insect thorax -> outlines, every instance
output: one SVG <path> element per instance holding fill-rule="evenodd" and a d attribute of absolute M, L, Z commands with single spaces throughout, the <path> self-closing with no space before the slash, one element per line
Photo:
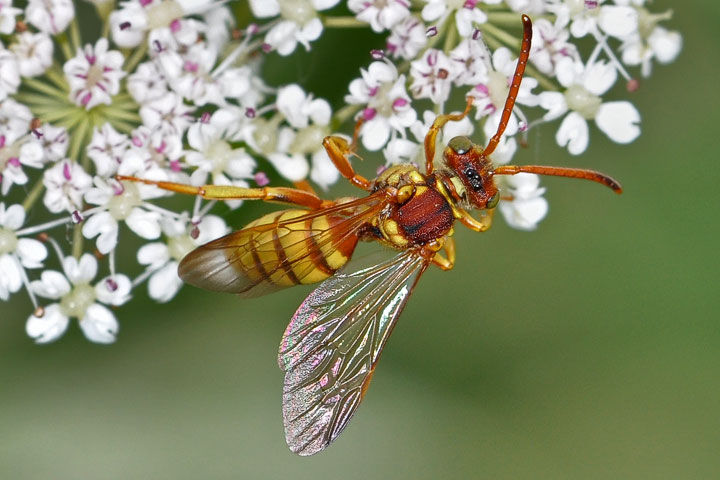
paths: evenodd
<path fill-rule="evenodd" d="M 379 237 L 395 248 L 404 249 L 421 246 L 445 236 L 452 228 L 454 217 L 447 197 L 436 186 L 435 178 L 425 176 L 413 165 L 397 165 L 389 168 L 378 177 L 373 187 L 376 191 L 386 189 L 394 193 L 394 199 L 383 212 L 372 221 Z"/>

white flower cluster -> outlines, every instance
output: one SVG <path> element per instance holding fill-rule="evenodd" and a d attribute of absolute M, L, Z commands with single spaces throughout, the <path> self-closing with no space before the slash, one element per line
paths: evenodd
<path fill-rule="evenodd" d="M 26 332 L 39 343 L 59 339 L 74 317 L 89 341 L 113 343 L 120 326 L 111 309 L 128 302 L 134 290 L 146 282 L 149 296 L 159 302 L 171 301 L 182 285 L 175 272 L 178 262 L 190 249 L 230 231 L 222 218 L 209 213 L 215 203 L 195 198 L 189 211 L 174 211 L 163 205 L 167 193 L 146 185 L 116 180 L 116 175 L 200 185 L 265 186 L 271 173 L 257 169 L 264 164 L 291 183 L 309 179 L 324 190 L 340 177 L 321 145 L 322 138 L 352 118 L 363 121 L 358 138 L 370 157 L 384 155 L 377 169 L 399 162 L 423 162 L 422 140 L 434 118 L 469 95 L 475 99 L 473 116 L 448 124 L 439 141 L 481 130 L 480 144 L 495 132 L 508 93 L 522 35 L 520 12 L 534 17 L 531 58 L 506 133 L 492 158 L 498 164 L 508 163 L 529 130 L 541 123 L 558 122 L 556 141 L 575 156 L 587 150 L 592 124 L 616 143 L 631 143 L 639 134 L 640 114 L 629 101 L 602 98 L 623 78 L 629 92 L 639 85 L 628 69 L 637 68 L 641 76 L 649 77 L 654 63 L 671 63 L 681 50 L 681 35 L 661 26 L 671 13 L 652 13 L 644 0 L 265 0 L 249 0 L 251 18 L 219 0 L 92 0 L 102 35 L 84 39 L 72 0 L 28 0 L 22 9 L 11 0 L 0 0 L 0 299 L 7 301 L 24 287 L 36 309 L 26 321 Z M 329 103 L 295 84 L 276 85 L 262 76 L 264 59 L 270 55 L 290 56 L 300 46 L 309 51 L 327 28 L 368 29 L 386 39 L 385 51 L 368 51 L 373 58 L 349 84 L 344 106 L 333 112 Z M 523 174 L 498 180 L 505 195 L 499 209 L 510 226 L 533 230 L 548 210 L 536 175 Z M 148 240 L 135 254 L 137 262 L 116 262 L 122 237 Z M 584 56 L 574 42 L 579 39 L 592 47 Z M 233 209 L 243 202 L 226 202 Z M 95 282 L 99 269 L 106 276 Z"/>

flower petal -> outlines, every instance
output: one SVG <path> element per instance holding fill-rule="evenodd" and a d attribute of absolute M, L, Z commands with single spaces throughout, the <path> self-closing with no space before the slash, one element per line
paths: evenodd
<path fill-rule="evenodd" d="M 16 252 L 22 263 L 25 268 L 38 268 L 42 267 L 42 262 L 47 256 L 47 249 L 43 243 L 34 239 L 22 238 L 18 240 Z"/>
<path fill-rule="evenodd" d="M 39 296 L 56 300 L 60 298 L 71 291 L 71 286 L 66 277 L 60 272 L 50 270 L 42 272 L 40 280 L 31 281 L 30 287 L 33 292 Z"/>
<path fill-rule="evenodd" d="M 146 239 L 155 239 L 161 236 L 160 215 L 158 212 L 142 210 L 141 208 L 135 207 L 126 219 L 126 223 L 129 228 L 139 236 Z"/>
<path fill-rule="evenodd" d="M 629 35 L 638 29 L 638 12 L 635 8 L 626 6 L 607 6 L 603 5 L 600 11 L 598 21 L 599 26 L 609 35 L 622 38 Z"/>
<path fill-rule="evenodd" d="M 93 342 L 106 344 L 115 342 L 119 327 L 118 323 L 112 312 L 104 306 L 94 303 L 88 307 L 83 318 L 79 324 L 86 337 Z"/>
<path fill-rule="evenodd" d="M 640 128 L 638 124 L 640 121 L 640 115 L 636 108 L 629 102 L 625 101 L 618 101 L 605 103 L 601 105 L 595 118 L 595 121 L 599 129 L 603 131 L 610 139 L 618 143 L 624 144 L 629 143 L 636 139 L 640 134 Z"/>
<path fill-rule="evenodd" d="M 589 142 L 589 129 L 586 121 L 581 115 L 576 112 L 570 112 L 564 119 L 556 135 L 556 141 L 562 147 L 566 147 L 571 154 L 578 155 L 585 151 Z"/>
<path fill-rule="evenodd" d="M 118 306 L 122 305 L 131 299 L 130 293 L 132 288 L 131 280 L 126 275 L 120 274 L 106 277 L 98 282 L 95 288 L 97 299 L 101 302 L 109 305 Z"/>
<path fill-rule="evenodd" d="M 69 322 L 69 318 L 61 312 L 59 304 L 52 304 L 45 307 L 43 317 L 37 317 L 34 315 L 30 315 L 26 323 L 26 331 L 29 336 L 34 339 L 36 343 L 46 343 L 51 342 L 59 338 L 66 330 Z"/>
<path fill-rule="evenodd" d="M 150 278 L 148 285 L 148 290 L 150 297 L 159 302 L 168 302 L 174 297 L 181 287 L 183 283 L 180 279 L 177 273 L 178 262 L 169 262 L 167 265 L 156 272 Z"/>

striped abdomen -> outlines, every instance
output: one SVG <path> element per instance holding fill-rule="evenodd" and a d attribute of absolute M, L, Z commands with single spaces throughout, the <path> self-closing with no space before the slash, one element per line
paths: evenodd
<path fill-rule="evenodd" d="M 355 219 L 335 214 L 311 214 L 306 210 L 288 210 L 269 214 L 254 221 L 241 230 L 206 244 L 189 253 L 180 264 L 179 273 L 185 282 L 209 290 L 236 293 L 246 296 L 257 296 L 289 286 L 319 282 L 331 276 L 349 260 L 358 241 L 358 237 Z"/>
<path fill-rule="evenodd" d="M 307 210 L 287 210 L 266 215 L 254 221 L 238 233 L 244 235 L 248 248 L 240 252 L 240 261 L 246 273 L 258 280 L 268 280 L 279 286 L 316 283 L 331 276 L 348 261 L 358 241 L 357 234 L 343 235 L 342 229 L 337 228 L 346 219 L 338 217 L 323 215 L 292 221 L 294 218 L 307 216 Z"/>

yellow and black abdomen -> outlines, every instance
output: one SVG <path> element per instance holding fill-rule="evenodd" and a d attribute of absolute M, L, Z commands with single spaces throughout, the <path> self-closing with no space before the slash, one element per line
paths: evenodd
<path fill-rule="evenodd" d="M 210 290 L 237 293 L 246 296 L 257 296 L 289 286 L 319 282 L 331 276 L 350 259 L 358 240 L 356 229 L 346 228 L 352 220 L 340 215 L 313 214 L 305 210 L 287 210 L 266 215 L 254 221 L 241 230 L 211 242 L 193 251 L 184 258 L 179 267 L 179 274 L 187 283 Z"/>

